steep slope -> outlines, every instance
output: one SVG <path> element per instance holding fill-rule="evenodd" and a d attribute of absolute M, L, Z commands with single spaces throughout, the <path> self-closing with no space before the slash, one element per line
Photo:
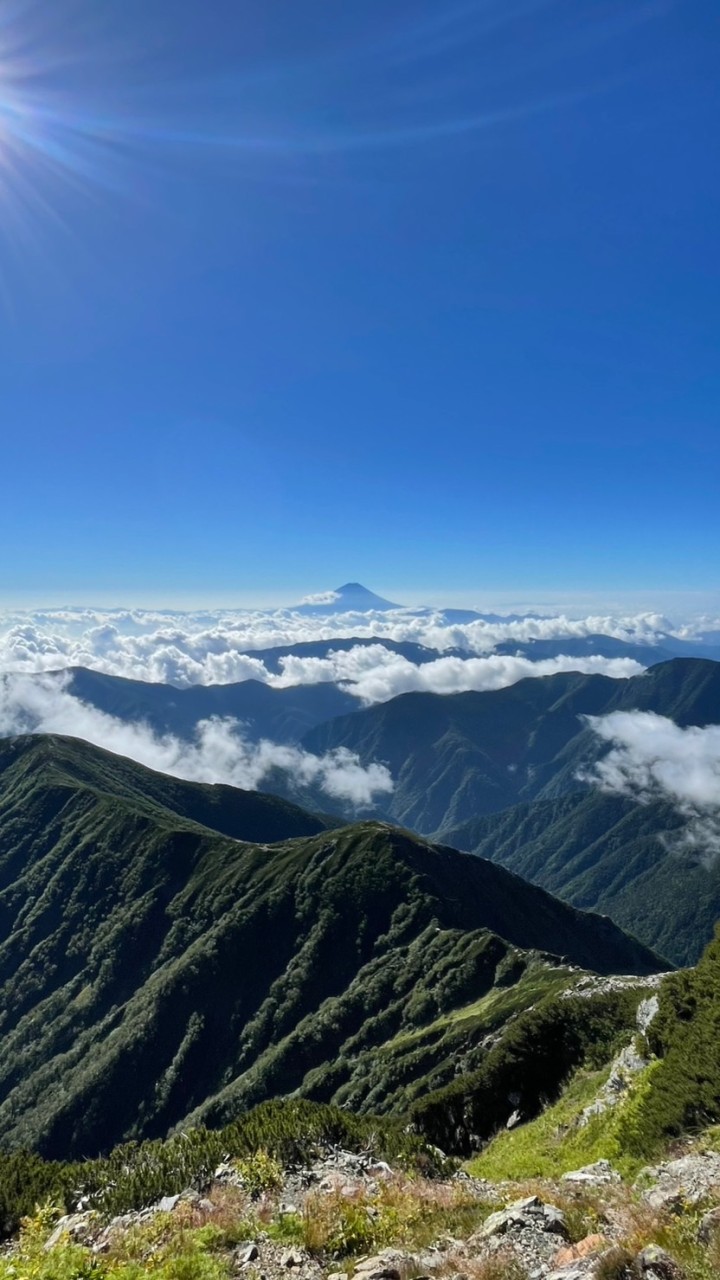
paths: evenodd
<path fill-rule="evenodd" d="M 655 1210 L 663 1202 L 675 1220 L 706 1196 L 714 1198 L 718 1178 L 717 1125 L 720 1120 L 720 1059 L 717 1049 L 720 1020 L 720 934 L 716 933 L 695 967 L 665 976 L 657 989 L 658 1010 L 653 1017 L 653 1002 L 642 1010 L 639 1027 L 606 1055 L 595 1039 L 591 1057 L 576 1071 L 555 1075 L 555 1087 L 544 1091 L 545 1100 L 562 1094 L 557 1105 L 533 1119 L 536 1111 L 528 1109 L 528 1123 L 508 1131 L 498 1125 L 488 1127 L 487 1078 L 467 1078 L 419 1103 L 415 1112 L 425 1111 L 425 1132 L 438 1142 L 455 1119 L 464 1134 L 476 1119 L 491 1141 L 470 1168 L 479 1177 L 548 1178 L 605 1159 L 634 1179 L 642 1168 L 640 1182 L 644 1195 L 651 1193 Z M 548 1002 L 546 1020 L 551 1023 L 562 1006 L 575 1005 L 580 1015 L 576 1029 L 586 1036 L 594 1013 L 577 1001 Z M 512 1070 L 521 1052 L 512 1059 L 506 1051 L 503 1062 L 497 1063 L 493 1084 L 513 1087 Z M 553 1045 L 551 1036 L 534 1026 L 532 1038 L 526 1036 L 528 1074 L 532 1073 L 532 1041 Z M 719 1274 L 717 1263 L 686 1272 L 699 1280 Z M 537 1013 L 519 1018 L 515 1033 Z M 697 1227 L 688 1231 L 685 1223 L 686 1238 L 697 1238 Z M 671 1162 L 658 1167 L 657 1161 L 671 1155 Z M 683 1139 L 680 1150 L 669 1145 Z"/>
<path fill-rule="evenodd" d="M 679 965 L 696 961 L 720 916 L 720 865 L 682 841 L 683 819 L 671 805 L 658 802 L 639 804 L 629 798 L 592 790 L 522 805 L 465 824 L 446 834 L 449 841 L 458 847 L 488 857 L 582 909 L 607 913 L 612 919 Z"/>
<path fill-rule="evenodd" d="M 423 833 L 446 832 L 473 818 L 539 797 L 561 795 L 581 787 L 576 777 L 579 768 L 600 757 L 607 749 L 584 724 L 582 716 L 607 714 L 616 710 L 645 710 L 672 718 L 679 726 L 720 723 L 720 663 L 697 659 L 674 659 L 628 680 L 572 673 L 525 679 L 509 687 L 493 691 L 447 695 L 411 693 L 316 727 L 303 740 L 308 749 L 320 752 L 343 745 L 358 753 L 362 762 L 381 761 L 389 765 L 395 779 L 395 791 L 386 804 L 390 817 Z"/>
<path fill-rule="evenodd" d="M 170 823 L 179 820 L 201 825 L 231 838 L 262 843 L 315 834 L 334 824 L 332 820 L 312 814 L 278 796 L 220 785 L 190 782 L 174 778 L 74 738 L 51 735 L 32 735 L 0 740 L 0 811 L 4 824 L 11 824 L 3 845 L 7 848 L 18 831 L 19 841 L 15 851 L 20 854 L 28 839 L 42 838 L 42 830 L 56 805 L 61 811 L 76 800 L 75 792 L 90 792 L 99 798 L 111 797 L 156 820 L 161 816 Z"/>
<path fill-rule="evenodd" d="M 252 845 L 225 838 L 179 814 L 174 781 L 163 803 L 162 779 L 153 774 L 148 793 L 137 793 L 138 767 L 81 744 L 51 738 L 5 742 L 0 773 L 0 1126 L 6 1146 L 30 1145 L 50 1154 L 89 1154 L 125 1137 L 159 1135 L 191 1114 L 217 1123 L 265 1097 L 299 1091 L 320 1100 L 349 1099 L 358 1107 L 388 1108 L 431 1077 L 436 1086 L 452 1078 L 460 1048 L 472 1066 L 488 1031 L 569 977 L 568 963 L 604 972 L 650 972 L 662 966 L 656 957 L 605 919 L 577 912 L 491 863 L 416 839 L 382 824 L 367 823 L 271 845 Z"/>

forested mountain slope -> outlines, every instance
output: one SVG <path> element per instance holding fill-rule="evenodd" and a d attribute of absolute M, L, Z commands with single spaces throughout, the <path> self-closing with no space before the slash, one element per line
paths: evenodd
<path fill-rule="evenodd" d="M 604 913 L 679 965 L 696 962 L 720 917 L 720 863 L 710 852 L 684 838 L 685 819 L 672 805 L 658 801 L 641 804 L 628 797 L 587 789 L 553 799 L 540 800 L 479 818 L 446 834 L 450 843 L 496 861 L 580 908 Z"/>
<path fill-rule="evenodd" d="M 605 715 L 615 711 L 651 711 L 671 719 L 680 726 L 720 723 L 720 663 L 698 659 L 674 659 L 629 679 L 571 673 L 529 678 L 499 690 L 446 695 L 411 693 L 316 727 L 305 736 L 304 746 L 319 753 L 342 745 L 358 753 L 362 762 L 381 761 L 389 766 L 395 780 L 394 794 L 383 803 L 393 819 L 426 834 L 445 832 L 481 815 L 542 796 L 562 794 L 582 786 L 576 774 L 608 749 L 587 727 L 583 717 Z"/>
<path fill-rule="evenodd" d="M 50 1154 L 89 1154 L 128 1136 L 158 1136 L 190 1115 L 220 1123 L 255 1101 L 297 1090 L 315 1098 L 351 1101 L 356 1108 L 390 1108 L 427 1080 L 440 1085 L 453 1075 L 460 1048 L 472 1058 L 488 1030 L 569 976 L 568 964 L 605 972 L 650 972 L 664 966 L 655 956 L 602 917 L 581 914 L 490 862 L 426 842 L 382 824 L 368 822 L 270 845 L 277 820 L 314 823 L 274 800 L 255 796 L 254 823 L 267 817 L 266 840 L 254 845 L 221 836 L 190 818 L 191 800 L 209 789 L 177 784 L 81 742 L 39 737 L 5 741 L 0 758 L 0 1124 L 6 1145 L 30 1145 Z M 245 798 L 226 798 L 222 821 L 237 823 Z"/>

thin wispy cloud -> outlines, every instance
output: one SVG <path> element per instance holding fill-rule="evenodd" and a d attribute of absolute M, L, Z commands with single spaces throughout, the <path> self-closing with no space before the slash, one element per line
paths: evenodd
<path fill-rule="evenodd" d="M 39 677 L 13 676 L 0 680 L 0 737 L 43 732 L 77 737 L 169 775 L 195 781 L 226 784 L 255 791 L 270 783 L 280 770 L 292 788 L 315 787 L 328 796 L 354 808 L 366 808 L 393 790 L 393 778 L 383 764 L 361 765 L 356 755 L 344 748 L 319 756 L 295 747 L 264 740 L 257 743 L 249 742 L 240 723 L 232 718 L 215 717 L 198 722 L 191 742 L 171 735 L 158 735 L 144 723 L 126 723 L 89 705 L 68 692 L 68 677 L 47 675 Z"/>
<path fill-rule="evenodd" d="M 593 732 L 611 748 L 592 768 L 581 775 L 584 780 L 595 784 L 605 791 L 629 796 L 641 803 L 663 800 L 671 802 L 687 821 L 684 831 L 667 839 L 676 847 L 694 851 L 708 865 L 713 865 L 720 855 L 720 725 L 680 728 L 670 719 L 650 712 L 615 712 L 606 716 L 586 718 Z"/>

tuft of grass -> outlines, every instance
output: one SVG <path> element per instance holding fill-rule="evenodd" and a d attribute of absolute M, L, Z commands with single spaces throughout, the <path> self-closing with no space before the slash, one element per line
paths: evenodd
<path fill-rule="evenodd" d="M 457 1260 L 457 1268 L 453 1268 L 456 1275 L 458 1270 L 462 1275 L 467 1276 L 467 1280 L 528 1280 L 528 1274 L 527 1270 L 516 1257 L 501 1252 L 496 1256 L 484 1260 L 463 1258 Z"/>
<path fill-rule="evenodd" d="M 208 1251 L 200 1233 L 189 1228 L 182 1215 L 158 1214 L 151 1222 L 122 1233 L 106 1255 L 94 1255 L 90 1249 L 65 1237 L 51 1249 L 45 1248 L 48 1235 L 59 1215 L 58 1208 L 45 1206 L 23 1221 L 18 1247 L 13 1253 L 0 1257 L 0 1280 L 141 1280 L 151 1272 L 155 1280 L 226 1280 L 230 1273 L 228 1261 Z"/>
<path fill-rule="evenodd" d="M 633 1253 L 621 1246 L 613 1248 L 598 1261 L 595 1270 L 595 1280 L 641 1280 L 640 1271 Z"/>
<path fill-rule="evenodd" d="M 452 1185 L 399 1177 L 383 1183 L 373 1193 L 361 1188 L 349 1196 L 339 1190 L 330 1194 L 315 1194 L 307 1198 L 303 1218 L 303 1246 L 314 1256 L 326 1259 L 354 1257 L 391 1245 L 412 1248 L 425 1248 L 439 1233 L 467 1236 L 481 1224 L 492 1206 L 476 1199 L 461 1183 Z"/>

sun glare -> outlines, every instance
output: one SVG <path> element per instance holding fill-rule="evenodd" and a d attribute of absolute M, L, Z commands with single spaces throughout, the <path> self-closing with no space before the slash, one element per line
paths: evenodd
<path fill-rule="evenodd" d="M 14 7 L 0 17 L 0 237 L 8 245 L 27 248 L 30 241 L 39 246 L 51 225 L 71 235 L 77 198 L 95 196 L 98 190 L 118 188 L 117 175 L 123 129 L 121 116 L 104 113 L 97 88 L 98 78 L 89 49 L 69 53 L 63 46 L 63 35 L 26 7 Z M 95 70 L 88 78 L 88 68 Z"/>

